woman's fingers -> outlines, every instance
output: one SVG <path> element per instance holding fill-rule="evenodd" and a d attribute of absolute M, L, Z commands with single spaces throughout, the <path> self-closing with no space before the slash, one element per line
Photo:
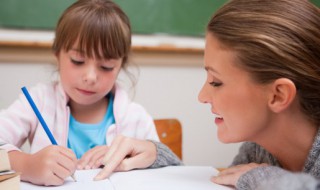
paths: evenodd
<path fill-rule="evenodd" d="M 244 164 L 238 165 L 225 169 L 218 174 L 218 176 L 215 176 L 211 178 L 211 182 L 212 181 L 215 183 L 223 185 L 230 185 L 235 186 L 238 180 L 242 175 L 251 170 L 257 167 L 263 166 L 267 166 L 267 164 L 260 164 L 254 163 L 250 163 L 248 164 Z"/>
<path fill-rule="evenodd" d="M 118 166 L 125 157 L 131 152 L 130 150 L 131 144 L 128 139 L 122 136 L 118 136 L 113 142 L 105 156 L 103 160 L 104 167 L 94 179 L 95 180 L 101 180 L 107 178 Z"/>
<path fill-rule="evenodd" d="M 152 142 L 145 140 L 140 140 L 122 136 L 120 136 L 115 139 L 105 157 L 103 161 L 104 165 L 105 165 L 103 169 L 95 178 L 95 180 L 99 180 L 107 178 L 112 172 L 117 171 L 126 171 L 137 168 L 145 168 L 151 165 L 156 159 L 157 152 L 156 147 Z"/>

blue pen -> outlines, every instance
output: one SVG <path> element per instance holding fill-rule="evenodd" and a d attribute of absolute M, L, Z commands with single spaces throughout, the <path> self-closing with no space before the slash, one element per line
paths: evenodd
<path fill-rule="evenodd" d="M 57 143 L 48 127 L 39 111 L 30 95 L 27 89 L 25 88 L 27 87 L 22 87 L 22 90 L 29 103 L 36 115 L 38 119 L 46 133 L 50 140 L 53 145 L 57 145 Z"/>
<path fill-rule="evenodd" d="M 21 88 L 25 96 L 29 103 L 36 115 L 38 119 L 46 133 L 50 140 L 53 145 L 57 145 L 57 143 L 48 127 L 39 111 L 25 86 L 23 87 Z M 72 177 L 75 182 L 76 180 L 74 174 L 72 174 L 71 177 Z"/>

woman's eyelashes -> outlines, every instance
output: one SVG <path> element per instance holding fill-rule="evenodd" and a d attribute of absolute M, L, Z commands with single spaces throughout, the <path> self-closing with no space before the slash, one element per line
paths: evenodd
<path fill-rule="evenodd" d="M 213 81 L 208 83 L 210 84 L 210 85 L 214 87 L 218 87 L 222 85 L 222 83 L 221 82 L 217 82 Z"/>

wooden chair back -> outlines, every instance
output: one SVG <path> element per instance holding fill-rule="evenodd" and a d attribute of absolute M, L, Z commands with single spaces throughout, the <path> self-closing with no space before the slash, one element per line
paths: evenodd
<path fill-rule="evenodd" d="M 168 146 L 182 161 L 182 128 L 180 122 L 176 119 L 155 119 L 154 121 L 155 123 L 157 132 L 161 142 Z"/>

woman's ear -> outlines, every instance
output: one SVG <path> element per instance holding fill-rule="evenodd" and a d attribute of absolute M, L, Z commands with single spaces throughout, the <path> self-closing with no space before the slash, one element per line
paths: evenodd
<path fill-rule="evenodd" d="M 297 92 L 295 84 L 289 79 L 285 78 L 280 78 L 276 80 L 275 80 L 270 87 L 271 94 L 270 97 L 268 104 L 269 108 L 273 111 L 277 113 L 278 113 L 284 110 L 290 106 L 294 100 Z"/>

